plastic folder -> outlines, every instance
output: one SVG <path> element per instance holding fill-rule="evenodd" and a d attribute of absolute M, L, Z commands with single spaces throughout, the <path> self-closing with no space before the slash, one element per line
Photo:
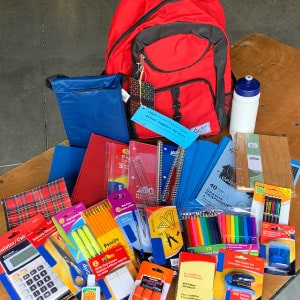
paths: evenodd
<path fill-rule="evenodd" d="M 101 75 L 99 76 L 90 76 L 69 78 L 65 76 L 58 76 L 48 79 L 48 85 L 56 96 L 62 117 L 66 133 L 71 146 L 83 147 L 87 147 L 90 136 L 92 132 L 125 143 L 129 143 L 129 133 L 127 119 L 121 93 L 121 75 Z"/>

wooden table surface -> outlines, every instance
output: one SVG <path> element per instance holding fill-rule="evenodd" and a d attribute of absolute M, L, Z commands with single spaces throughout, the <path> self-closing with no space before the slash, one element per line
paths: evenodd
<path fill-rule="evenodd" d="M 250 74 L 260 81 L 261 85 L 261 91 L 260 104 L 258 112 L 255 132 L 260 134 L 279 135 L 286 135 L 288 138 L 291 158 L 300 161 L 300 56 L 300 51 L 263 35 L 255 34 L 246 37 L 231 46 L 231 59 L 232 69 L 237 79 L 246 75 Z M 1 176 L 0 177 L 0 198 L 25 191 L 47 182 L 53 151 L 53 147 Z M 264 277 L 263 300 L 269 299 L 286 284 L 290 277 L 283 277 L 266 274 Z M 300 232 L 300 182 L 296 187 L 294 199 L 292 199 L 289 223 L 296 226 L 296 232 Z M 2 206 L 0 206 L 0 235 L 6 231 L 6 224 Z M 298 271 L 300 267 L 300 246 L 296 251 L 296 270 Z M 1 285 L 0 288 L 0 298 L 3 300 L 10 299 Z M 167 299 L 174 299 L 175 285 L 173 285 Z M 219 142 L 221 138 L 221 134 L 211 139 L 212 141 Z M 299 244 L 300 234 L 298 234 L 296 244 Z M 223 135 L 228 135 L 228 128 L 222 134 Z"/>

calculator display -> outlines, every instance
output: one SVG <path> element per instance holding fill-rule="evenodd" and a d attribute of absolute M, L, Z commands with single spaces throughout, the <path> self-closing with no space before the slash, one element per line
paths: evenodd
<path fill-rule="evenodd" d="M 26 261 L 31 258 L 36 256 L 38 254 L 36 249 L 32 246 L 28 246 L 30 247 L 27 247 L 22 251 L 18 253 L 9 259 L 11 264 L 14 268 L 16 268 L 25 261 Z"/>

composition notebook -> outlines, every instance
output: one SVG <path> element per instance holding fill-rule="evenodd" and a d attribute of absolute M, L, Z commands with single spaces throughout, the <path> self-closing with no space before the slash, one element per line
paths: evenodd
<path fill-rule="evenodd" d="M 281 136 L 274 136 L 249 133 L 237 133 L 236 138 L 236 147 L 235 151 L 236 163 L 236 189 L 241 191 L 252 192 L 254 189 L 255 182 L 261 182 L 287 188 L 294 190 L 294 185 L 290 159 L 288 141 L 287 137 Z"/>

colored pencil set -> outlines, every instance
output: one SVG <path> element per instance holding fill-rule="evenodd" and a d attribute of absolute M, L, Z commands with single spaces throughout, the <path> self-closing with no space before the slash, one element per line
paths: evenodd
<path fill-rule="evenodd" d="M 281 203 L 282 199 L 278 197 L 267 195 L 265 195 L 264 198 L 264 204 L 263 221 L 273 223 L 279 223 L 280 212 L 281 208 Z"/>
<path fill-rule="evenodd" d="M 218 222 L 220 230 L 222 242 L 225 243 L 232 243 L 253 244 L 257 244 L 257 238 L 256 221 L 254 216 L 246 215 L 231 214 L 219 213 L 217 219 L 218 217 Z"/>
<path fill-rule="evenodd" d="M 203 246 L 222 243 L 218 223 L 217 214 L 200 212 L 195 212 L 193 213 L 186 213 L 182 214 L 182 223 L 184 232 L 185 240 L 187 247 L 192 247 Z"/>

